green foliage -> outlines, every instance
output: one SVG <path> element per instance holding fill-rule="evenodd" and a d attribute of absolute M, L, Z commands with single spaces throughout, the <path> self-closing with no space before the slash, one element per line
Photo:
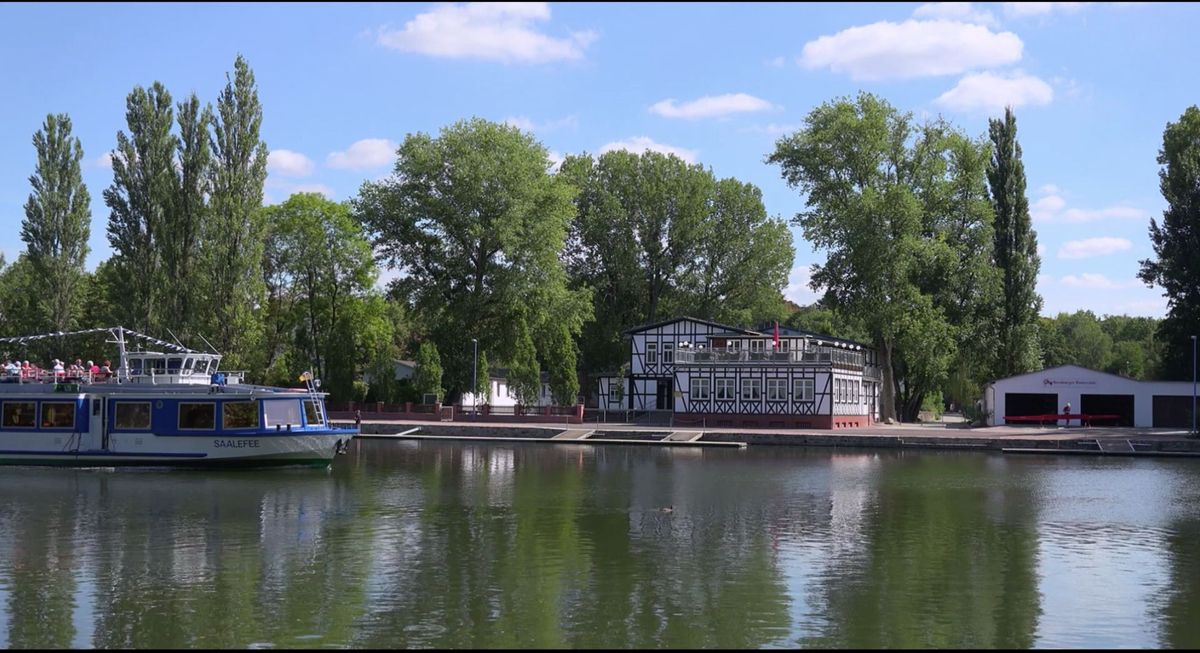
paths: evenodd
<path fill-rule="evenodd" d="M 263 117 L 254 75 L 245 59 L 238 55 L 232 80 L 227 73 L 227 83 L 219 97 L 209 140 L 212 162 L 209 169 L 211 219 L 205 221 L 205 254 L 200 267 L 207 286 L 206 322 L 204 330 L 218 351 L 229 352 L 227 360 L 230 366 L 266 367 L 259 357 L 265 337 L 263 317 L 257 308 L 266 301 L 263 277 L 263 253 L 266 227 L 261 210 L 268 154 L 267 146 L 259 137 Z"/>
<path fill-rule="evenodd" d="M 571 200 L 575 191 L 563 178 L 546 173 L 550 166 L 546 148 L 517 128 L 474 118 L 444 128 L 437 138 L 421 133 L 409 135 L 399 149 L 393 178 L 364 184 L 353 206 L 356 215 L 371 233 L 380 258 L 405 273 L 392 284 L 392 292 L 406 302 L 421 320 L 420 329 L 436 342 L 446 368 L 446 389 L 453 398 L 471 385 L 472 337 L 503 364 L 517 356 L 517 322 L 532 331 L 534 342 L 545 343 L 561 322 L 574 335 L 591 318 L 589 289 L 569 289 L 559 258 L 574 209 Z"/>
<path fill-rule="evenodd" d="M 432 342 L 425 342 L 420 345 L 415 361 L 417 366 L 413 379 L 413 384 L 422 397 L 427 394 L 434 394 L 440 402 L 443 395 L 443 372 L 440 355 L 437 346 Z"/>
<path fill-rule="evenodd" d="M 784 180 L 807 195 L 807 207 L 795 219 L 812 245 L 828 250 L 826 264 L 813 267 L 812 288 L 825 288 L 825 302 L 839 315 L 857 315 L 878 351 L 883 377 L 881 416 L 914 419 L 924 397 L 939 388 L 958 361 L 986 356 L 990 339 L 987 326 L 1000 286 L 990 264 L 991 216 L 984 179 L 987 144 L 968 138 L 941 120 L 913 128 L 911 116 L 864 92 L 855 99 L 832 100 L 809 113 L 801 130 L 780 140 L 768 161 L 780 165 Z"/>
<path fill-rule="evenodd" d="M 478 399 L 480 404 L 490 404 L 492 400 L 490 377 L 488 359 L 485 351 L 480 351 L 477 360 L 475 378 L 475 387 L 472 392 Z"/>
<path fill-rule="evenodd" d="M 1157 161 L 1163 167 L 1160 171 L 1160 189 L 1167 204 L 1161 223 L 1153 218 L 1148 231 L 1155 252 L 1155 258 L 1141 261 L 1139 276 L 1145 283 L 1161 287 L 1168 300 L 1168 314 L 1158 327 L 1157 337 L 1162 346 L 1160 369 L 1163 379 L 1190 380 L 1193 366 L 1193 348 L 1191 337 L 1200 335 L 1200 272 L 1200 186 L 1200 108 L 1194 105 L 1185 110 L 1177 122 L 1167 124 Z"/>
<path fill-rule="evenodd" d="M 148 91 L 139 85 L 126 98 L 126 120 L 129 133 L 117 131 L 117 146 L 111 157 L 113 184 L 103 192 L 105 204 L 111 209 L 106 232 L 113 251 L 115 294 L 123 300 L 114 305 L 123 324 L 139 330 L 154 332 L 165 326 L 161 294 L 163 283 L 161 238 L 176 205 L 174 194 L 176 183 L 174 160 L 178 142 L 171 130 L 173 119 L 171 96 L 161 83 L 155 82 Z"/>
<path fill-rule="evenodd" d="M 517 331 L 513 355 L 508 370 L 507 380 L 510 390 L 516 397 L 520 405 L 527 406 L 537 406 L 541 388 L 541 379 L 540 368 L 536 356 L 536 351 L 528 328 L 524 319 L 517 318 Z"/>
<path fill-rule="evenodd" d="M 1158 362 L 1162 348 L 1157 338 L 1157 330 L 1161 322 L 1152 318 L 1121 316 L 1106 316 L 1098 319 L 1091 311 L 1078 311 L 1074 313 L 1059 313 L 1056 318 L 1040 318 L 1038 336 L 1043 354 L 1043 367 L 1073 364 L 1143 380 L 1158 378 Z"/>
<path fill-rule="evenodd" d="M 589 324 L 583 332 L 581 349 L 585 370 L 613 369 L 628 355 L 621 333 L 632 326 L 674 315 L 685 315 L 737 324 L 750 324 L 783 316 L 782 292 L 794 257 L 790 233 L 784 221 L 767 216 L 758 187 L 731 178 L 720 180 L 701 165 L 689 165 L 677 157 L 651 152 L 640 154 L 614 150 L 595 158 L 587 154 L 567 157 L 558 174 L 580 190 L 575 200 L 577 214 L 564 255 L 574 286 L 594 288 L 594 313 L 606 318 Z"/>
<path fill-rule="evenodd" d="M 1007 108 L 1003 120 L 989 119 L 989 130 L 993 151 L 987 172 L 995 218 L 994 243 L 994 262 L 1002 274 L 1003 294 L 1003 309 L 998 326 L 998 354 L 992 378 L 1004 378 L 1036 369 L 1040 355 L 1037 338 L 1038 322 L 1042 301 L 1036 290 L 1037 277 L 1040 267 L 1036 234 L 1032 227 L 1029 213 L 1021 148 L 1016 139 L 1015 117 L 1011 108 Z"/>
<path fill-rule="evenodd" d="M 37 154 L 35 173 L 29 179 L 33 190 L 24 207 L 25 214 L 20 235 L 26 246 L 26 255 L 34 273 L 36 308 L 31 321 L 43 328 L 64 331 L 75 327 L 82 307 L 84 264 L 87 255 L 91 221 L 90 196 L 81 176 L 82 147 L 78 138 L 72 138 L 70 117 L 65 114 L 51 114 L 33 137 L 33 144 Z"/>

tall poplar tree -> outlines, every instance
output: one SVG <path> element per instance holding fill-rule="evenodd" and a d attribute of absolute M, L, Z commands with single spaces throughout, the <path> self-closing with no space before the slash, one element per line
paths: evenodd
<path fill-rule="evenodd" d="M 199 100 L 194 93 L 187 101 L 178 104 L 178 124 L 179 128 L 177 182 L 171 215 L 163 226 L 161 252 L 165 276 L 164 303 L 171 324 L 189 333 L 196 328 L 195 314 L 202 300 L 203 288 L 197 283 L 199 258 L 202 246 L 207 246 L 202 238 L 208 213 L 208 200 L 211 184 L 208 172 L 211 164 L 211 154 L 209 146 L 209 128 L 212 118 L 209 107 L 202 108 Z"/>
<path fill-rule="evenodd" d="M 115 276 L 120 286 L 116 294 L 123 301 L 115 308 L 125 325 L 141 330 L 157 331 L 162 325 L 166 308 L 159 302 L 163 280 L 162 245 L 163 232 L 175 207 L 177 183 L 175 161 L 178 139 L 171 133 L 173 114 L 170 94 L 161 83 L 155 82 L 148 91 L 139 85 L 127 96 L 126 120 L 129 133 L 117 132 L 117 146 L 112 155 L 113 184 L 104 191 L 104 201 L 111 211 L 107 228 L 108 240 L 114 252 Z"/>
<path fill-rule="evenodd" d="M 999 350 L 992 378 L 1003 378 L 1036 369 L 1041 358 L 1037 340 L 1038 320 L 1043 301 L 1035 288 L 1040 265 L 1035 232 L 1032 228 L 1028 205 L 1021 147 L 1016 138 L 1017 129 L 1013 110 L 1008 107 L 1003 120 L 989 119 L 989 133 L 993 148 L 987 172 L 994 215 L 994 263 L 1003 274 L 1003 313 L 998 330 Z"/>
<path fill-rule="evenodd" d="M 58 331 L 73 328 L 80 309 L 85 257 L 89 251 L 88 242 L 91 218 L 89 193 L 82 180 L 80 162 L 84 154 L 79 139 L 71 137 L 71 120 L 67 114 L 47 115 L 41 130 L 33 135 L 33 144 L 37 153 L 36 171 L 29 179 L 33 190 L 24 207 L 25 215 L 21 228 L 21 238 L 26 244 L 26 256 L 35 274 L 37 303 L 37 323 Z"/>
<path fill-rule="evenodd" d="M 1185 110 L 1178 121 L 1167 125 L 1157 162 L 1164 167 L 1160 170 L 1160 189 L 1167 203 L 1161 222 L 1152 219 L 1148 232 L 1157 258 L 1141 260 L 1139 276 L 1147 284 L 1161 286 L 1168 301 L 1168 314 L 1158 327 L 1158 340 L 1163 348 L 1160 373 L 1164 378 L 1186 380 L 1191 378 L 1193 361 L 1191 336 L 1200 335 L 1200 108 L 1194 105 Z"/>
<path fill-rule="evenodd" d="M 234 72 L 219 97 L 210 142 L 212 162 L 208 172 L 211 194 L 207 227 L 204 272 L 208 286 L 207 303 L 203 310 L 209 317 L 206 330 L 214 346 L 228 357 L 230 367 L 261 365 L 264 361 L 257 351 L 263 332 L 261 308 L 266 300 L 262 269 L 264 238 L 264 219 L 260 213 L 267 165 L 268 146 L 260 139 L 262 112 L 253 71 L 240 54 L 235 61 Z"/>

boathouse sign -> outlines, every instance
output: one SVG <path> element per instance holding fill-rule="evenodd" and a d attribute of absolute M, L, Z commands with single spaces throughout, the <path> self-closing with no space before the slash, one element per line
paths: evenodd
<path fill-rule="evenodd" d="M 1047 386 L 1053 386 L 1057 385 L 1064 386 L 1095 386 L 1097 381 L 1083 380 L 1059 380 L 1047 378 L 1043 380 L 1043 384 Z"/>

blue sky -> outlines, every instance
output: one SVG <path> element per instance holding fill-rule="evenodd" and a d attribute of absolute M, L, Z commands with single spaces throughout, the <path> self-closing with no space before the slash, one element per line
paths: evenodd
<path fill-rule="evenodd" d="M 111 253 L 104 233 L 109 212 L 101 198 L 112 177 L 104 159 L 124 124 L 124 98 L 133 87 L 162 81 L 178 101 L 192 92 L 213 103 L 238 52 L 247 57 L 257 77 L 265 115 L 262 134 L 272 153 L 266 198 L 277 203 L 296 190 L 318 190 L 339 201 L 353 196 L 362 182 L 389 173 L 394 147 L 408 132 L 431 132 L 470 115 L 512 123 L 533 131 L 554 156 L 616 148 L 668 150 L 762 188 L 768 212 L 791 219 L 804 202 L 764 160 L 780 135 L 796 128 L 815 105 L 839 96 L 870 90 L 918 117 L 942 115 L 973 135 L 986 134 L 987 118 L 1015 104 L 1036 230 L 1044 253 L 1039 288 L 1045 300 L 1044 314 L 1077 310 L 1163 316 L 1166 304 L 1161 292 L 1136 281 L 1137 261 L 1153 255 L 1147 234 L 1148 219 L 1163 212 L 1156 159 L 1164 126 L 1197 101 L 1194 62 L 1200 59 L 1193 26 L 1200 24 L 1200 6 L 1123 3 L 655 4 L 279 4 L 0 4 L 0 249 L 10 261 L 24 248 L 18 233 L 35 161 L 31 138 L 49 112 L 69 112 L 85 151 L 84 177 L 94 202 L 89 270 Z M 797 257 L 786 295 L 802 304 L 818 297 L 806 287 L 809 265 L 823 261 L 794 228 Z"/>

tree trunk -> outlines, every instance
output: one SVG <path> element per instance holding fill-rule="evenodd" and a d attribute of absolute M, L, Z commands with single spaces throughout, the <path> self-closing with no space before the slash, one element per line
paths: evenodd
<path fill-rule="evenodd" d="M 882 338 L 878 338 L 876 342 L 878 351 L 882 380 L 880 391 L 880 421 L 885 421 L 889 418 L 896 420 L 896 404 L 894 370 L 892 361 L 893 345 Z"/>

